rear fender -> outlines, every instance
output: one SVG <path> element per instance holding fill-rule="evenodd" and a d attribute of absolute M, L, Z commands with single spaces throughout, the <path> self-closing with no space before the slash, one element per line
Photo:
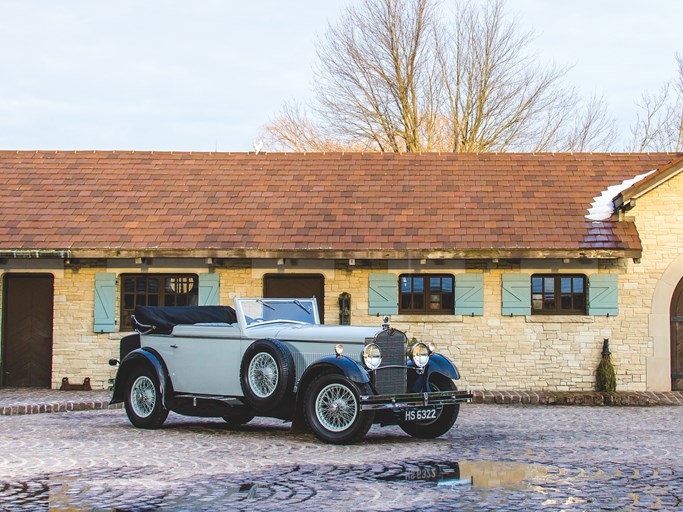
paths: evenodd
<path fill-rule="evenodd" d="M 132 371 L 136 368 L 143 366 L 152 369 L 156 374 L 159 385 L 159 391 L 164 407 L 168 409 L 168 401 L 172 393 L 172 387 L 167 368 L 159 354 L 154 350 L 150 348 L 139 348 L 128 353 L 121 362 L 115 379 L 111 404 L 124 402 L 125 398 L 125 392 L 126 384 Z"/>

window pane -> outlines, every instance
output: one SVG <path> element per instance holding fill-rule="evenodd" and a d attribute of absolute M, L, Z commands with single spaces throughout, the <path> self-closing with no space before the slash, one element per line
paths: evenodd
<path fill-rule="evenodd" d="M 443 294 L 442 297 L 442 308 L 445 310 L 449 310 L 447 311 L 452 312 L 454 308 L 454 295 L 451 293 L 447 294 Z"/>
<path fill-rule="evenodd" d="M 425 306 L 424 301 L 424 295 L 422 294 L 415 294 L 413 297 L 413 309 L 416 310 L 424 310 Z"/>
<path fill-rule="evenodd" d="M 434 277 L 430 278 L 430 290 L 433 291 L 440 291 L 441 289 L 441 278 L 432 278 Z"/>
<path fill-rule="evenodd" d="M 552 277 L 548 278 L 544 278 L 544 291 L 548 293 L 554 293 L 555 287 L 555 279 Z"/>
<path fill-rule="evenodd" d="M 561 308 L 567 310 L 573 309 L 572 308 L 572 298 L 571 294 L 562 294 L 561 301 Z"/>
<path fill-rule="evenodd" d="M 413 291 L 417 293 L 420 293 L 424 292 L 424 279 L 421 277 L 417 277 L 413 278 Z"/>
<path fill-rule="evenodd" d="M 545 294 L 544 297 L 544 302 L 543 309 L 546 310 L 554 310 L 555 308 L 555 298 L 554 294 Z"/>
<path fill-rule="evenodd" d="M 543 306 L 543 295 L 540 293 L 534 293 L 532 296 L 532 308 L 536 310 L 542 310 Z"/>
<path fill-rule="evenodd" d="M 401 308 L 404 309 L 411 309 L 412 307 L 412 295 L 410 294 L 401 294 Z"/>
<path fill-rule="evenodd" d="M 586 305 L 585 298 L 585 294 L 578 294 L 578 293 L 574 295 L 574 309 L 578 310 L 582 310 L 585 311 Z"/>
<path fill-rule="evenodd" d="M 442 291 L 448 293 L 452 293 L 453 291 L 453 278 L 451 277 L 445 277 L 441 279 L 442 285 Z"/>
<path fill-rule="evenodd" d="M 584 279 L 582 278 L 574 278 L 573 281 L 573 291 L 576 293 L 581 293 L 581 295 L 584 291 Z"/>
<path fill-rule="evenodd" d="M 543 279 L 539 277 L 533 277 L 532 280 L 532 292 L 535 293 L 542 293 L 543 289 Z"/>
<path fill-rule="evenodd" d="M 411 292 L 412 290 L 412 279 L 408 277 L 404 277 L 402 278 L 401 279 L 401 292 Z"/>
<path fill-rule="evenodd" d="M 562 279 L 561 277 L 561 291 L 563 294 L 566 293 L 571 293 L 572 289 L 572 278 L 567 277 L 563 277 Z"/>
<path fill-rule="evenodd" d="M 149 277 L 151 278 L 147 278 L 147 285 L 148 293 L 152 294 L 157 294 L 159 291 L 159 280 L 156 278 Z"/>

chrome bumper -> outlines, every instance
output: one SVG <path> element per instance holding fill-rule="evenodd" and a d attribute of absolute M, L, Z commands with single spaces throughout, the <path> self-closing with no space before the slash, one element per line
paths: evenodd
<path fill-rule="evenodd" d="M 399 410 L 411 408 L 450 405 L 462 402 L 471 402 L 473 395 L 465 391 L 442 391 L 444 392 L 418 393 L 414 393 L 395 395 L 363 395 L 359 398 L 361 402 L 360 407 L 361 410 L 370 410 L 393 409 Z"/>

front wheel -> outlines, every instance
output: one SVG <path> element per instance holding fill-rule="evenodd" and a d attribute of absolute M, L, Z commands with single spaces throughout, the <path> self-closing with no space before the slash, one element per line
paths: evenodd
<path fill-rule="evenodd" d="M 307 388 L 304 399 L 304 409 L 306 421 L 313 434 L 324 442 L 335 444 L 347 444 L 355 442 L 363 438 L 373 423 L 374 413 L 360 410 L 360 393 L 370 394 L 370 390 L 364 387 L 359 390 L 356 385 L 344 376 L 337 374 L 321 374 Z"/>
<path fill-rule="evenodd" d="M 159 384 L 156 375 L 152 371 L 147 368 L 142 367 L 133 370 L 129 376 L 125 401 L 125 410 L 130 421 L 134 426 L 139 428 L 154 429 L 158 428 L 163 424 L 167 417 L 169 411 L 163 407 L 159 390 Z"/>
<path fill-rule="evenodd" d="M 434 419 L 407 422 L 403 421 L 399 423 L 400 428 L 406 433 L 417 438 L 432 439 L 441 436 L 450 430 L 454 424 L 459 414 L 459 404 L 443 405 Z M 429 384 L 431 392 L 440 391 L 455 391 L 457 388 L 451 379 L 438 374 L 430 376 Z"/>

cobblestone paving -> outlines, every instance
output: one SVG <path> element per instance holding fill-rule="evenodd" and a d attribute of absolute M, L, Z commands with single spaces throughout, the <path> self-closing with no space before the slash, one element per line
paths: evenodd
<path fill-rule="evenodd" d="M 243 427 L 231 427 L 217 419 L 186 418 L 171 414 L 164 428 L 154 431 L 133 429 L 121 409 L 0 417 L 0 509 L 9 510 L 332 510 L 668 510 L 683 506 L 683 407 L 618 408 L 612 407 L 562 407 L 472 404 L 463 406 L 456 426 L 446 437 L 434 441 L 412 440 L 395 427 L 373 428 L 365 442 L 351 446 L 322 445 L 309 435 L 291 435 L 286 424 L 273 420 L 258 419 Z"/>

